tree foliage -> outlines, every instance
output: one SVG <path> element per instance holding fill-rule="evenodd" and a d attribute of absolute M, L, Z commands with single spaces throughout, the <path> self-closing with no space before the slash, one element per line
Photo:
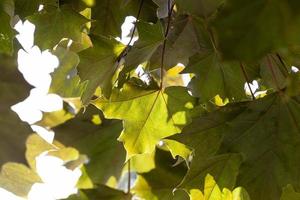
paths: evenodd
<path fill-rule="evenodd" d="M 89 200 L 102 199 L 109 200 L 130 199 L 134 196 L 146 200 L 238 200 L 300 200 L 300 76 L 299 67 L 300 27 L 299 0 L 112 0 L 0 0 L 0 114 L 0 164 L 2 168 L 0 176 L 0 186 L 22 197 L 26 197 L 32 185 L 41 182 L 36 165 L 36 157 L 46 151 L 51 155 L 62 159 L 68 169 L 81 168 L 82 175 L 77 184 L 78 193 L 67 198 Z M 44 112 L 42 120 L 34 124 L 56 131 L 54 144 L 49 144 L 31 131 L 28 125 L 20 121 L 10 107 L 25 98 L 30 88 L 17 71 L 17 53 L 22 47 L 14 37 L 19 33 L 13 28 L 18 20 L 27 20 L 35 25 L 34 43 L 42 50 L 48 50 L 59 59 L 59 66 L 51 73 L 52 81 L 48 92 L 60 95 L 64 101 L 63 109 L 55 112 Z M 134 16 L 136 19 L 125 43 L 120 40 L 122 24 L 127 16 Z M 191 79 L 187 85 L 182 79 L 184 73 Z M 127 189 L 121 188 L 120 183 L 125 179 Z M 253 89 L 254 80 L 259 84 L 259 89 Z M 135 36 L 139 39 L 132 43 Z"/>

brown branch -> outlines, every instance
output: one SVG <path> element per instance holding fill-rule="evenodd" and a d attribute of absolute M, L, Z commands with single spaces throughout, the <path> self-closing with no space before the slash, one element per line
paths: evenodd
<path fill-rule="evenodd" d="M 127 163 L 128 167 L 128 177 L 127 190 L 127 194 L 129 194 L 131 189 L 131 172 L 130 174 L 131 169 L 130 162 L 130 158 Z"/>
<path fill-rule="evenodd" d="M 134 37 L 135 32 L 136 32 L 137 25 L 138 19 L 139 21 L 141 11 L 143 6 L 144 0 L 141 0 L 139 7 L 138 14 L 137 12 L 136 18 L 136 22 L 135 22 L 131 37 L 127 45 L 127 47 L 131 45 L 130 44 L 132 41 Z"/>
<path fill-rule="evenodd" d="M 162 49 L 161 62 L 160 73 L 161 77 L 160 84 L 160 89 L 164 88 L 163 87 L 163 76 L 164 64 L 164 60 L 166 48 L 167 36 L 168 36 L 171 22 L 171 17 L 173 12 L 174 6 L 175 5 L 174 3 L 171 7 L 170 3 L 171 5 L 171 0 L 168 0 L 168 18 L 166 30 L 164 36 L 164 40 Z"/>
<path fill-rule="evenodd" d="M 131 46 L 130 44 L 132 41 L 137 28 L 137 23 L 139 20 L 141 12 L 144 2 L 144 0 L 141 0 L 138 11 L 136 17 L 136 21 L 135 21 L 133 30 L 129 41 L 124 49 L 120 55 L 118 56 L 117 61 L 119 64 L 121 60 L 121 59 L 126 57 L 128 53 L 130 50 L 130 46 Z"/>

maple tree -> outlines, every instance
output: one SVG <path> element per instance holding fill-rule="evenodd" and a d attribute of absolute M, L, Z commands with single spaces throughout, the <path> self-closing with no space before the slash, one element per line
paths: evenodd
<path fill-rule="evenodd" d="M 113 200 L 137 198 L 148 200 L 238 200 L 300 200 L 300 75 L 299 71 L 300 23 L 300 0 L 98 0 L 0 0 L 0 137 L 0 164 L 2 168 L 0 176 L 0 187 L 10 191 L 19 196 L 26 197 L 34 183 L 44 182 L 39 176 L 35 158 L 44 152 L 63 160 L 68 169 L 80 168 L 82 174 L 77 184 L 78 193 L 67 198 L 71 200 L 93 200 L 98 199 Z M 47 50 L 57 57 L 59 65 L 51 74 L 52 81 L 48 92 L 60 95 L 64 101 L 63 109 L 53 112 L 43 112 L 43 118 L 34 124 L 54 130 L 56 139 L 51 145 L 32 132 L 27 124 L 22 122 L 10 107 L 25 98 L 31 88 L 24 80 L 17 68 L 17 51 L 23 48 L 15 38 L 18 32 L 13 28 L 17 20 L 27 20 L 35 25 L 34 44 L 42 50 Z M 134 16 L 136 20 L 125 43 L 118 39 L 122 34 L 121 26 L 127 16 Z M 183 73 L 191 79 L 188 84 L 183 84 Z M 127 184 L 124 190 L 119 185 L 123 178 Z M 143 73 L 137 73 L 137 68 L 143 68 Z M 258 88 L 253 89 L 254 80 L 258 84 Z M 134 37 L 139 37 L 134 43 Z"/>

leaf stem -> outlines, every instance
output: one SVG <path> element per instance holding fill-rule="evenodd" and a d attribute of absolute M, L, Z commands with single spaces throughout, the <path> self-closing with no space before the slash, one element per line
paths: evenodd
<path fill-rule="evenodd" d="M 256 99 L 253 91 L 252 90 L 251 86 L 250 85 L 250 81 L 245 70 L 244 66 L 242 62 L 240 62 L 240 66 L 243 73 L 244 79 L 245 77 L 246 82 L 251 94 L 253 100 L 255 100 Z"/>
<path fill-rule="evenodd" d="M 164 64 L 164 60 L 166 48 L 167 37 L 169 33 L 171 21 L 171 17 L 173 12 L 174 6 L 175 5 L 174 3 L 171 7 L 170 3 L 171 5 L 171 0 L 168 0 L 168 18 L 166 30 L 164 36 L 164 40 L 162 49 L 161 62 L 160 73 L 161 77 L 160 84 L 160 89 L 164 88 L 163 87 L 163 76 Z"/>
<path fill-rule="evenodd" d="M 128 177 L 127 190 L 127 194 L 129 194 L 131 189 L 131 175 L 130 170 L 131 172 L 131 168 L 130 164 L 131 166 L 130 160 L 130 158 L 127 163 L 128 167 Z"/>

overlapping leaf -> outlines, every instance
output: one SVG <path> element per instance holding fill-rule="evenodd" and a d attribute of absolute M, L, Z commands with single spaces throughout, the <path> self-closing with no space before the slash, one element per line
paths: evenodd
<path fill-rule="evenodd" d="M 85 113 L 80 115 L 66 123 L 54 129 L 56 133 L 58 139 L 65 144 L 74 146 L 83 154 L 87 155 L 90 161 L 86 166 L 87 173 L 94 183 L 99 184 L 105 184 L 109 178 L 109 177 L 114 176 L 118 179 L 123 169 L 125 158 L 125 152 L 123 146 L 117 140 L 117 138 L 122 129 L 122 126 L 120 122 L 105 122 L 101 125 L 97 125 L 93 124 L 92 119 L 93 115 L 98 115 L 99 111 L 96 109 L 88 108 Z"/>
<path fill-rule="evenodd" d="M 183 191 L 178 190 L 174 192 L 174 188 L 178 185 L 181 179 L 182 179 L 187 168 L 183 165 L 172 166 L 174 163 L 174 161 L 167 152 L 159 151 L 156 152 L 156 156 L 155 160 L 157 165 L 156 168 L 148 173 L 142 174 L 138 177 L 137 181 L 133 189 L 133 193 L 140 197 L 144 199 L 151 200 L 188 200 L 188 195 Z"/>
<path fill-rule="evenodd" d="M 165 54 L 164 63 L 164 69 L 168 69 L 175 66 L 179 63 L 186 64 L 188 63 L 189 57 L 200 51 L 205 51 L 207 47 L 201 46 L 199 40 L 204 40 L 202 33 L 198 31 L 201 28 L 198 20 L 193 18 L 189 16 L 182 16 L 180 15 L 174 19 L 170 26 L 172 27 L 168 35 L 166 43 L 166 48 L 164 54 Z M 161 64 L 162 44 L 153 55 L 150 60 L 150 64 L 151 64 L 150 68 L 155 69 L 159 68 Z"/>
<path fill-rule="evenodd" d="M 84 104 L 87 104 L 93 95 L 97 87 L 100 86 L 102 92 L 105 96 L 109 96 L 114 82 L 113 77 L 117 70 L 119 66 L 117 58 L 122 52 L 125 46 L 113 39 L 111 39 L 101 36 L 91 36 L 93 42 L 93 46 L 79 53 L 80 59 L 80 63 L 78 67 L 79 75 L 83 82 L 84 81 L 88 80 L 87 87 L 83 95 L 82 99 Z"/>
<path fill-rule="evenodd" d="M 126 71 L 129 71 L 137 67 L 138 65 L 143 63 L 149 60 L 157 49 L 163 42 L 164 38 L 164 34 L 163 29 L 160 23 L 158 21 L 156 24 L 152 24 L 143 22 L 139 22 L 138 24 L 137 22 L 137 28 L 139 35 L 139 39 L 132 48 L 128 54 L 125 59 L 126 61 L 125 65 L 126 67 Z"/>
<path fill-rule="evenodd" d="M 205 183 L 204 190 L 203 194 L 200 190 L 191 190 L 190 193 L 190 199 L 193 200 L 237 200 L 235 199 L 242 200 L 250 200 L 250 198 L 246 191 L 242 188 L 240 187 L 236 188 L 232 191 L 231 191 L 226 188 L 220 189 L 216 183 L 213 177 L 209 174 L 205 177 Z"/>
<path fill-rule="evenodd" d="M 194 96 L 199 96 L 204 103 L 212 99 L 217 95 L 221 96 L 221 98 L 227 98 L 231 101 L 236 101 L 247 97 L 244 90 L 244 84 L 246 81 L 243 75 L 240 64 L 232 62 L 230 63 L 223 62 L 220 57 L 217 53 L 213 53 L 205 56 L 200 54 L 193 56 L 190 60 L 188 67 L 190 67 L 185 71 L 193 72 L 197 75 L 191 82 L 189 86 L 192 91 Z"/>
<path fill-rule="evenodd" d="M 225 187 L 229 189 L 233 189 L 238 173 L 239 167 L 242 161 L 242 157 L 238 154 L 233 153 L 219 154 L 217 153 L 220 147 L 224 133 L 229 129 L 228 121 L 232 119 L 244 109 L 243 105 L 234 107 L 227 107 L 217 111 L 207 114 L 200 112 L 200 117 L 193 118 L 193 122 L 183 130 L 182 134 L 177 136 L 173 136 L 173 138 L 185 144 L 194 149 L 193 158 L 190 165 L 190 168 L 179 187 L 185 189 L 188 193 L 193 189 L 200 188 L 204 188 L 205 183 L 204 180 L 207 174 L 211 174 L 215 179 L 218 186 L 222 189 Z"/>
<path fill-rule="evenodd" d="M 300 108 L 299 103 L 299 97 L 289 97 L 282 93 L 278 93 L 266 97 L 255 102 L 249 104 L 248 108 L 235 119 L 231 123 L 231 129 L 225 137 L 223 144 L 223 149 L 230 152 L 239 152 L 243 154 L 246 160 L 241 168 L 237 183 L 246 188 L 252 198 L 257 200 L 264 199 L 279 199 L 281 192 L 281 188 L 289 184 L 299 187 L 298 165 L 299 159 L 299 119 Z"/>

